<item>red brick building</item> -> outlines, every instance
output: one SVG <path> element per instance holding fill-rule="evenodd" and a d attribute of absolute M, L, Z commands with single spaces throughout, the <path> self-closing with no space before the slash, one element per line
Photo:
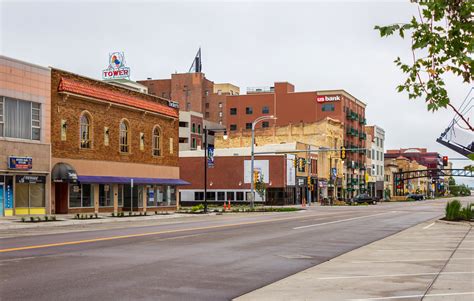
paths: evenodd
<path fill-rule="evenodd" d="M 344 146 L 348 149 L 362 149 L 358 150 L 347 151 L 347 157 L 345 161 L 346 171 L 346 181 L 353 187 L 355 182 L 358 188 L 348 188 L 354 191 L 365 191 L 365 172 L 366 156 L 365 147 L 366 135 L 364 131 L 364 125 L 366 124 L 365 113 L 366 104 L 343 90 L 312 91 L 306 92 L 296 92 L 292 84 L 285 82 L 275 82 L 274 87 L 264 88 L 249 88 L 246 95 L 227 96 L 226 103 L 227 109 L 226 113 L 227 129 L 230 134 L 241 129 L 251 129 L 252 122 L 258 117 L 266 115 L 274 115 L 278 120 L 267 120 L 259 123 L 256 127 L 269 127 L 273 124 L 280 126 L 301 123 L 313 123 L 328 117 L 341 121 L 344 125 Z"/>
<path fill-rule="evenodd" d="M 393 159 L 397 158 L 401 156 L 406 158 L 410 160 L 415 160 L 417 163 L 427 167 L 429 169 L 442 169 L 443 167 L 440 153 L 434 152 L 430 152 L 425 148 L 409 148 L 405 149 L 401 148 L 396 150 L 387 150 L 384 156 L 385 159 Z"/>
<path fill-rule="evenodd" d="M 125 210 L 175 210 L 178 204 L 177 185 L 187 184 L 179 179 L 178 154 L 178 109 L 171 107 L 166 99 L 134 91 L 111 84 L 56 69 L 51 69 L 51 149 L 52 206 L 54 213 L 101 212 L 115 212 Z"/>

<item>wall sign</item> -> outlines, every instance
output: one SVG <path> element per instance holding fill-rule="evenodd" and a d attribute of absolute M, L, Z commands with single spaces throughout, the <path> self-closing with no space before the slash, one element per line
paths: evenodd
<path fill-rule="evenodd" d="M 124 53 L 122 52 L 114 52 L 109 54 L 109 65 L 107 69 L 103 70 L 102 77 L 104 79 L 129 79 L 130 77 L 130 69 L 129 67 L 125 67 Z"/>
<path fill-rule="evenodd" d="M 23 157 L 9 156 L 8 159 L 8 169 L 27 170 L 31 170 L 32 168 L 32 158 L 30 157 Z"/>
<path fill-rule="evenodd" d="M 316 97 L 316 101 L 319 103 L 330 102 L 334 102 L 342 100 L 340 99 L 342 98 L 338 95 L 332 95 L 330 96 L 318 96 Z"/>
<path fill-rule="evenodd" d="M 22 176 L 16 176 L 16 183 L 28 183 L 32 184 L 39 183 L 45 183 L 46 181 L 46 177 L 44 176 L 28 175 L 24 175 Z"/>

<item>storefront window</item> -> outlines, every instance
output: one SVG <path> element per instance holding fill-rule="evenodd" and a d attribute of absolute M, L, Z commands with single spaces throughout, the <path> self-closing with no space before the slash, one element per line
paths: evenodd
<path fill-rule="evenodd" d="M 124 193 L 124 189 L 123 185 L 118 185 L 118 207 L 123 207 Z"/>
<path fill-rule="evenodd" d="M 69 206 L 70 208 L 79 207 L 93 207 L 93 189 L 91 184 L 78 184 L 80 185 L 71 184 L 69 188 Z"/>
<path fill-rule="evenodd" d="M 234 199 L 234 192 L 230 191 L 232 192 L 227 192 L 227 200 L 233 201 Z"/>
<path fill-rule="evenodd" d="M 30 207 L 45 207 L 45 185 L 43 184 L 29 184 L 30 196 Z"/>
<path fill-rule="evenodd" d="M 15 207 L 30 207 L 28 206 L 29 200 L 29 184 L 21 184 L 17 183 L 15 186 L 15 196 L 16 198 Z"/>
<path fill-rule="evenodd" d="M 244 199 L 244 193 L 241 191 L 237 191 L 236 194 L 236 200 L 239 201 L 243 201 Z"/>
<path fill-rule="evenodd" d="M 224 201 L 225 199 L 225 192 L 217 192 L 217 197 L 218 201 Z"/>
<path fill-rule="evenodd" d="M 155 207 L 157 206 L 156 202 L 155 193 L 155 187 L 151 186 L 152 187 L 147 187 L 147 207 Z"/>
<path fill-rule="evenodd" d="M 45 207 L 45 176 L 34 176 L 26 175 L 24 176 L 16 176 L 15 195 L 15 207 L 20 208 L 37 207 L 41 208 Z"/>
<path fill-rule="evenodd" d="M 113 205 L 113 192 L 112 185 L 106 184 L 100 184 L 99 187 L 99 206 L 102 207 L 112 207 Z"/>

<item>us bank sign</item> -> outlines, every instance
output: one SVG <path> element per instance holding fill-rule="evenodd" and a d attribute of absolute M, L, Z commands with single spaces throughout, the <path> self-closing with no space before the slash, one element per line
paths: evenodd
<path fill-rule="evenodd" d="M 342 100 L 340 99 L 342 98 L 338 95 L 324 96 L 321 95 L 316 97 L 316 101 L 319 103 L 330 102 L 334 102 Z"/>
<path fill-rule="evenodd" d="M 130 69 L 129 67 L 125 67 L 124 53 L 122 52 L 114 52 L 109 54 L 109 65 L 107 69 L 103 70 L 102 77 L 104 80 L 111 79 L 129 79 L 130 77 Z"/>

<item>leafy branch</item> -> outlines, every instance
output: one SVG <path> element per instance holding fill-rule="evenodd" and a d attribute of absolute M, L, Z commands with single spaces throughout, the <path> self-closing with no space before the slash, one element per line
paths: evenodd
<path fill-rule="evenodd" d="M 449 98 L 444 79 L 448 74 L 452 74 L 466 83 L 471 83 L 474 79 L 473 71 L 474 65 L 472 57 L 474 46 L 474 0 L 425 0 L 415 1 L 418 7 L 419 17 L 413 16 L 410 22 L 405 24 L 398 23 L 386 26 L 375 26 L 382 38 L 397 34 L 404 39 L 406 32 L 411 35 L 411 46 L 413 62 L 409 64 L 405 63 L 398 57 L 394 62 L 407 76 L 404 82 L 396 87 L 398 92 L 406 91 L 410 99 L 424 97 L 428 111 L 435 111 L 441 108 L 451 108 L 460 118 L 470 131 L 474 131 L 469 119 L 456 109 Z"/>

